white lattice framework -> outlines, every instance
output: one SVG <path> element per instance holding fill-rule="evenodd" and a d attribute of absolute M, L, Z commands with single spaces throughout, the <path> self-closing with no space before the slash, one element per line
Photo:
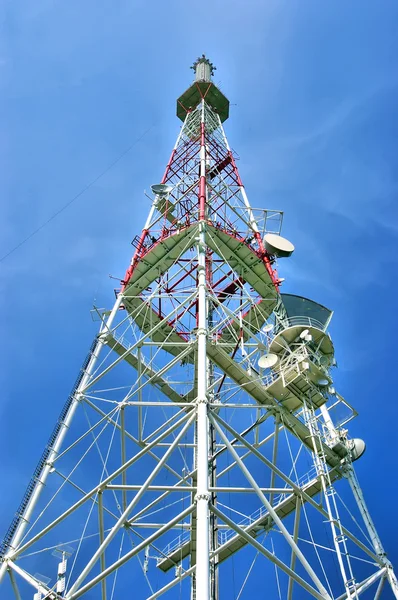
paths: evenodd
<path fill-rule="evenodd" d="M 226 138 L 216 100 L 208 101 L 207 93 L 219 91 L 207 78 L 193 91 L 201 96 L 194 106 L 187 106 L 185 120 L 141 235 L 134 240 L 135 252 L 112 310 L 96 310 L 100 329 L 3 544 L 1 574 L 4 592 L 17 599 L 29 597 L 74 600 L 78 598 L 195 598 L 199 600 L 252 597 L 255 589 L 266 587 L 267 597 L 345 599 L 364 595 L 375 600 L 391 593 L 398 599 L 398 585 L 363 499 L 352 463 L 357 453 L 356 440 L 350 440 L 346 425 L 357 413 L 333 387 L 334 350 L 327 328 L 330 322 L 308 314 L 289 314 L 276 271 L 276 256 L 263 246 L 264 233 L 281 233 L 282 212 L 251 208 Z M 257 361 L 269 351 L 278 357 L 277 366 L 261 369 Z M 61 557 L 58 572 L 54 551 Z"/>

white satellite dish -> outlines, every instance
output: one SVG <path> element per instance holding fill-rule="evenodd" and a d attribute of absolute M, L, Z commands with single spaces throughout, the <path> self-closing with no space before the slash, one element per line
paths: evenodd
<path fill-rule="evenodd" d="M 172 190 L 172 186 L 165 184 L 155 184 L 151 186 L 151 189 L 154 194 L 158 196 L 167 196 Z"/>
<path fill-rule="evenodd" d="M 324 378 L 321 378 L 317 380 L 317 384 L 321 387 L 325 387 L 329 385 L 329 383 L 328 379 Z"/>
<path fill-rule="evenodd" d="M 267 233 L 264 237 L 264 245 L 266 250 L 271 254 L 281 258 L 284 257 L 289 257 L 293 252 L 295 248 L 293 244 L 288 240 L 279 235 L 271 233 Z"/>
<path fill-rule="evenodd" d="M 264 355 L 259 359 L 258 364 L 260 368 L 271 368 L 276 365 L 278 361 L 278 357 L 277 355 L 272 353 L 269 353 Z"/>
<path fill-rule="evenodd" d="M 305 337 L 309 335 L 309 331 L 310 330 L 306 329 L 301 332 L 299 337 L 302 339 L 307 338 Z"/>
<path fill-rule="evenodd" d="M 366 449 L 366 445 L 364 441 L 359 438 L 355 438 L 350 441 L 350 451 L 352 460 L 354 461 L 358 459 L 362 456 Z"/>
<path fill-rule="evenodd" d="M 274 324 L 270 323 L 269 323 L 265 325 L 262 332 L 269 333 L 274 329 Z"/>

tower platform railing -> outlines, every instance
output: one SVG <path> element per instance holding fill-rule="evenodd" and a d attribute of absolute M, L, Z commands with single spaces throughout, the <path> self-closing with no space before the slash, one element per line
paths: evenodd
<path fill-rule="evenodd" d="M 277 321 L 275 329 L 275 334 L 280 333 L 281 331 L 290 327 L 299 326 L 308 327 L 312 327 L 318 329 L 322 331 L 326 331 L 327 327 L 327 323 L 326 325 L 320 321 L 312 317 L 306 316 L 296 316 L 292 317 L 287 317 Z"/>

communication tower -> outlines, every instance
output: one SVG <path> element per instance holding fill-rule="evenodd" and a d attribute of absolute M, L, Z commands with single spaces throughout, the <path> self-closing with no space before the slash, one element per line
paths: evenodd
<path fill-rule="evenodd" d="M 348 436 L 347 425 L 357 412 L 334 387 L 335 354 L 328 328 L 333 312 L 311 299 L 283 293 L 276 262 L 291 255 L 295 247 L 281 235 L 282 212 L 251 206 L 237 168 L 237 158 L 229 145 L 222 125 L 229 116 L 229 101 L 212 80 L 214 65 L 203 55 L 194 63 L 195 81 L 177 100 L 177 114 L 183 124 L 160 183 L 153 186 L 150 211 L 141 234 L 133 240 L 134 253 L 111 310 L 95 309 L 100 327 L 1 547 L 2 597 L 75 600 L 79 598 L 154 600 L 159 597 L 198 600 L 242 599 L 249 597 L 343 599 L 398 597 L 398 584 L 363 498 L 352 464 L 364 453 L 364 442 Z"/>

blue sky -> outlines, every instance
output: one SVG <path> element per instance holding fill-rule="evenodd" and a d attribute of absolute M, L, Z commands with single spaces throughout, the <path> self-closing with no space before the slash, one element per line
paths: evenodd
<path fill-rule="evenodd" d="M 0 434 L 3 450 L 0 473 L 9 490 L 0 496 L 0 534 L 7 527 L 97 328 L 88 314 L 92 305 L 109 306 L 116 283 L 107 276 L 122 277 L 131 255 L 130 242 L 143 225 L 150 204 L 142 192 L 160 179 L 179 129 L 174 100 L 188 87 L 193 74 L 187 67 L 204 51 L 218 67 L 214 79 L 231 101 L 231 113 L 225 127 L 231 145 L 240 156 L 239 168 L 252 205 L 285 210 L 284 233 L 298 247 L 292 259 L 280 264 L 286 291 L 314 298 L 335 311 L 331 331 L 336 347 L 338 388 L 361 414 L 351 426 L 351 434 L 366 439 L 368 451 L 356 467 L 374 519 L 391 558 L 398 564 L 396 516 L 387 512 L 398 489 L 396 474 L 398 408 L 393 385 L 396 370 L 398 226 L 397 203 L 397 50 L 398 4 L 394 1 L 251 1 L 234 4 L 218 0 L 193 3 L 171 0 L 157 3 L 133 0 L 115 2 L 40 0 L 28 4 L 17 0 L 3 3 L 0 63 L 2 154 L 0 255 L 8 252 L 80 191 L 149 128 L 148 132 L 121 161 L 51 223 L 0 264 L 3 344 L 1 377 Z"/>

